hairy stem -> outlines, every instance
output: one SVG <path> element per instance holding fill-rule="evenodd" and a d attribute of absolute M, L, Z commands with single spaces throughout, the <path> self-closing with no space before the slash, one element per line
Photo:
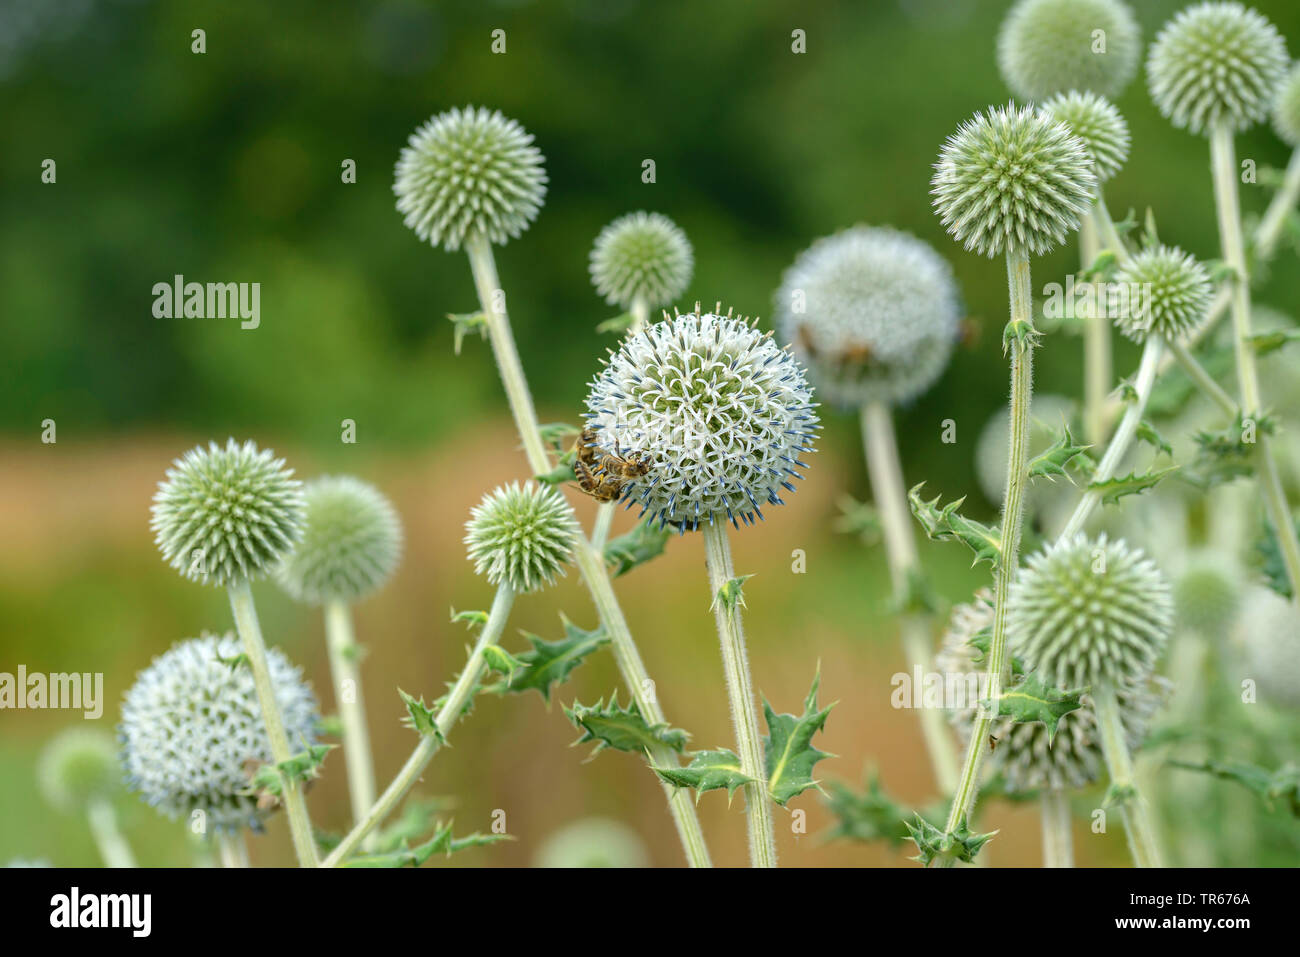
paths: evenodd
<path fill-rule="evenodd" d="M 247 847 L 242 832 L 232 833 L 222 832 L 217 835 L 216 841 L 221 866 L 225 868 L 249 868 L 249 861 Z"/>
<path fill-rule="evenodd" d="M 1042 827 L 1043 867 L 1048 868 L 1070 868 L 1074 866 L 1071 822 L 1068 793 L 1059 788 L 1044 788 L 1040 794 L 1040 812 Z"/>
<path fill-rule="evenodd" d="M 376 787 L 370 741 L 361 686 L 357 655 L 360 649 L 355 641 L 351 610 L 345 602 L 332 599 L 324 607 L 327 647 L 336 703 L 342 727 L 342 742 L 354 823 L 359 822 L 374 803 Z"/>
<path fill-rule="evenodd" d="M 1096 447 L 1105 441 L 1107 423 L 1106 403 L 1111 387 L 1113 362 L 1110 323 L 1104 309 L 1098 306 L 1094 298 L 1091 314 L 1085 317 L 1084 334 L 1084 420 L 1086 441 Z M 1095 207 L 1092 212 L 1082 218 L 1079 234 L 1082 268 L 1089 269 L 1096 260 L 1101 250 L 1097 223 L 1098 213 Z M 1103 201 L 1099 198 L 1096 205 L 1100 207 Z"/>
<path fill-rule="evenodd" d="M 94 841 L 105 866 L 111 868 L 134 868 L 136 864 L 129 845 L 118 826 L 115 812 L 111 803 L 107 799 L 100 798 L 91 801 L 86 808 L 87 817 Z"/>
<path fill-rule="evenodd" d="M 1102 748 L 1111 782 L 1111 793 L 1120 804 L 1131 853 L 1136 867 L 1161 867 L 1155 831 L 1146 802 L 1139 790 L 1122 723 L 1120 709 L 1114 688 L 1108 682 L 1094 687 L 1092 693 Z"/>

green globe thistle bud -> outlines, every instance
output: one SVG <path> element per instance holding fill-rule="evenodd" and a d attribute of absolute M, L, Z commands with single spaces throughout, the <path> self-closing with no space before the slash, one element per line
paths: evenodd
<path fill-rule="evenodd" d="M 60 732 L 44 749 L 37 768 L 37 777 L 40 789 L 47 802 L 60 811 L 69 812 L 81 810 L 91 803 L 108 797 L 119 787 L 121 778 L 117 746 L 112 735 L 100 729 L 73 727 Z"/>
<path fill-rule="evenodd" d="M 621 492 L 628 505 L 638 503 L 664 526 L 668 522 L 683 532 L 719 517 L 752 524 L 764 504 L 781 505 L 778 489 L 795 490 L 789 478 L 803 478 L 795 469 L 807 467 L 797 456 L 814 451 L 811 443 L 820 427 L 803 369 L 792 355 L 746 319 L 702 312 L 668 318 L 626 338 L 592 383 L 587 400 L 587 418 L 598 453 L 612 453 L 637 462 L 645 473 L 626 482 Z"/>
<path fill-rule="evenodd" d="M 575 821 L 558 830 L 545 840 L 536 853 L 535 866 L 541 868 L 642 868 L 649 865 L 649 858 L 644 843 L 635 831 L 618 821 L 595 817 Z"/>
<path fill-rule="evenodd" d="M 267 576 L 301 538 L 303 523 L 301 483 L 292 478 L 293 472 L 269 450 L 259 450 L 252 441 L 239 444 L 231 437 L 224 448 L 212 443 L 189 451 L 169 468 L 153 499 L 151 526 L 165 561 L 187 578 L 206 584 L 223 586 Z"/>
<path fill-rule="evenodd" d="M 1178 248 L 1158 245 L 1143 250 L 1130 257 L 1118 269 L 1110 291 L 1125 290 L 1126 306 L 1115 310 L 1115 324 L 1126 337 L 1142 343 L 1151 333 L 1176 342 L 1188 335 L 1206 319 L 1213 295 L 1213 287 L 1208 271 L 1195 258 Z"/>
<path fill-rule="evenodd" d="M 396 568 L 402 549 L 402 529 L 396 513 L 388 499 L 374 486 L 349 476 L 319 478 L 304 486 L 305 530 L 301 541 L 277 568 L 277 582 L 296 600 L 316 605 L 332 601 L 352 603 L 383 586 Z"/>
<path fill-rule="evenodd" d="M 473 508 L 464 540 L 477 574 L 485 574 L 493 586 L 506 585 L 517 593 L 531 592 L 552 584 L 570 561 L 578 527 L 570 506 L 555 489 L 531 483 L 521 486 L 517 483 L 495 489 L 484 497 L 481 503 Z"/>
<path fill-rule="evenodd" d="M 1009 105 L 967 119 L 943 145 L 932 181 L 933 205 L 949 232 L 970 251 L 991 257 L 1017 247 L 1035 255 L 1045 254 L 1079 227 L 1081 217 L 1090 207 L 1098 185 L 1091 158 L 1084 144 L 1063 125 L 1048 118 L 1033 108 Z"/>
<path fill-rule="evenodd" d="M 1097 92 L 1115 98 L 1136 75 L 1141 46 L 1140 29 L 1129 7 L 1118 0 L 1021 0 L 1007 14 L 998 36 L 997 59 L 1004 81 L 1016 96 L 1026 100 L 1043 100 L 1052 95 L 1072 90 Z"/>
<path fill-rule="evenodd" d="M 1245 651 L 1246 676 L 1255 680 L 1261 702 L 1300 711 L 1300 618 L 1291 602 L 1270 589 L 1256 586 L 1250 589 L 1243 598 L 1238 634 Z"/>
<path fill-rule="evenodd" d="M 1274 100 L 1272 117 L 1274 130 L 1283 141 L 1294 147 L 1300 147 L 1300 62 L 1296 62 L 1286 76 Z"/>
<path fill-rule="evenodd" d="M 469 107 L 437 114 L 412 134 L 395 167 L 394 193 L 405 223 L 422 240 L 451 252 L 459 249 L 469 235 L 477 234 L 498 245 L 518 236 L 534 221 L 544 201 L 547 180 L 543 157 L 524 128 L 498 111 Z"/>
<path fill-rule="evenodd" d="M 1248 128 L 1266 117 L 1289 63 L 1284 40 L 1270 21 L 1254 10 L 1234 2 L 1207 2 L 1182 10 L 1163 27 L 1150 48 L 1147 65 L 1149 90 L 1156 106 L 1175 126 L 1196 134 L 1207 132 L 1223 119 L 1237 132 Z"/>
<path fill-rule="evenodd" d="M 1226 635 L 1236 620 L 1241 607 L 1242 581 L 1237 569 L 1219 553 L 1208 553 L 1194 556 L 1174 582 L 1172 592 L 1179 628 L 1191 630 L 1206 638 L 1216 639 Z"/>
<path fill-rule="evenodd" d="M 250 786 L 250 771 L 274 760 L 252 674 L 247 664 L 233 663 L 243 651 L 240 641 L 231 633 L 219 637 L 209 634 L 179 642 L 140 672 L 124 699 L 119 730 L 123 768 L 128 786 L 163 814 L 173 819 L 202 812 L 207 827 L 229 832 L 246 826 L 259 831 L 265 814 Z M 299 672 L 277 647 L 267 651 L 267 664 L 291 750 L 302 750 L 314 743 L 319 716 L 315 697 Z"/>
<path fill-rule="evenodd" d="M 1109 541 L 1104 534 L 1094 541 L 1081 533 L 1070 540 L 1060 540 L 1031 556 L 1010 589 L 1007 608 L 1007 626 L 1012 650 L 1047 683 L 1064 690 L 1107 684 L 1120 688 L 1137 685 L 1149 677 L 1169 637 L 1175 615 L 1168 582 L 1150 559 L 1121 540 Z"/>
<path fill-rule="evenodd" d="M 1130 136 L 1127 124 L 1119 110 L 1107 98 L 1092 92 L 1071 91 L 1054 96 L 1042 105 L 1042 110 L 1050 119 L 1063 124 L 1083 143 L 1092 161 L 1098 181 L 1104 182 L 1112 178 L 1129 158 Z"/>
<path fill-rule="evenodd" d="M 931 386 L 947 367 L 957 335 L 960 310 L 957 288 L 949 264 L 926 243 L 906 233 L 889 228 L 858 226 L 817 241 L 789 267 L 775 296 L 778 334 L 807 366 L 821 396 L 842 407 L 857 407 L 875 400 L 893 404 L 911 401 Z"/>
<path fill-rule="evenodd" d="M 665 306 L 684 292 L 691 278 L 694 264 L 692 248 L 684 232 L 669 218 L 661 214 L 639 211 L 619 218 L 607 225 L 598 236 L 590 256 L 590 272 L 594 286 L 607 303 L 629 309 L 638 298 L 652 308 Z"/>

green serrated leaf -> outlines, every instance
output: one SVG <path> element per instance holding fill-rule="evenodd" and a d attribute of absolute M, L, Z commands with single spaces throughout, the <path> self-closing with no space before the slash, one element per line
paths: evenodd
<path fill-rule="evenodd" d="M 837 820 L 827 839 L 842 838 L 864 842 L 883 841 L 892 846 L 900 845 L 908 839 L 909 834 L 905 821 L 915 813 L 897 803 L 884 792 L 877 776 L 871 775 L 864 792 L 860 795 L 842 783 L 833 781 L 827 785 L 825 803 Z"/>
<path fill-rule="evenodd" d="M 698 798 L 703 792 L 726 788 L 730 800 L 736 789 L 754 780 L 741 771 L 740 760 L 732 751 L 724 750 L 696 752 L 690 764 L 685 767 L 653 768 L 663 780 L 675 787 L 687 787 L 695 790 Z"/>
<path fill-rule="evenodd" d="M 1090 445 L 1078 445 L 1071 433 L 1068 424 L 1063 424 L 1061 433 L 1057 435 L 1051 447 L 1032 459 L 1028 466 L 1028 475 L 1030 479 L 1040 476 L 1050 478 L 1055 475 L 1067 475 L 1065 468 L 1071 461 L 1091 447 Z"/>
<path fill-rule="evenodd" d="M 1294 329 L 1284 329 L 1252 335 L 1250 340 L 1257 354 L 1263 356 L 1280 349 L 1292 342 L 1300 341 L 1300 330 Z"/>
<path fill-rule="evenodd" d="M 734 613 L 738 607 L 746 607 L 743 592 L 744 583 L 754 575 L 748 574 L 730 579 L 719 589 L 709 610 L 713 610 L 720 603 L 724 610 L 729 613 Z"/>
<path fill-rule="evenodd" d="M 880 541 L 883 527 L 877 510 L 872 504 L 858 501 L 848 494 L 841 496 L 837 502 L 841 515 L 833 522 L 833 529 L 838 532 L 858 535 L 864 545 L 873 546 Z"/>
<path fill-rule="evenodd" d="M 488 669 L 503 674 L 508 681 L 510 676 L 518 669 L 525 666 L 521 661 L 497 645 L 490 645 L 483 649 L 483 657 Z"/>
<path fill-rule="evenodd" d="M 998 697 L 997 715 L 1009 717 L 1016 723 L 1042 722 L 1047 729 L 1049 746 L 1055 735 L 1060 719 L 1065 715 L 1082 707 L 1080 691 L 1062 691 L 1046 685 L 1034 673 L 1030 673 Z M 982 706 L 991 707 L 992 701 L 985 701 Z"/>
<path fill-rule="evenodd" d="M 821 709 L 816 705 L 821 675 L 817 673 L 805 701 L 802 715 L 776 714 L 767 701 L 763 699 L 763 710 L 769 733 L 765 740 L 765 763 L 769 794 L 778 805 L 785 806 L 790 799 L 820 784 L 812 776 L 813 767 L 820 761 L 833 756 L 814 748 L 812 739 L 824 726 L 833 704 Z"/>
<path fill-rule="evenodd" d="M 1016 319 L 1008 322 L 1004 328 L 1002 342 L 1004 355 L 1008 353 L 1013 344 L 1022 352 L 1038 346 L 1043 334 L 1034 328 L 1032 321 L 1021 319 Z"/>
<path fill-rule="evenodd" d="M 565 454 L 560 457 L 556 465 L 549 472 L 532 476 L 536 481 L 546 485 L 555 486 L 577 480 L 573 467 L 574 457 L 570 454 Z"/>
<path fill-rule="evenodd" d="M 1109 277 L 1115 270 L 1118 260 L 1115 250 L 1106 249 L 1101 251 L 1091 264 L 1081 271 L 1081 278 L 1089 280 Z"/>
<path fill-rule="evenodd" d="M 1136 215 L 1135 210 L 1130 209 L 1122 220 L 1113 224 L 1116 232 L 1122 237 L 1126 236 L 1130 232 L 1137 228 L 1139 224 Z"/>
<path fill-rule="evenodd" d="M 570 440 L 582 433 L 579 427 L 566 423 L 544 423 L 537 428 L 544 444 L 559 447 L 572 444 Z"/>
<path fill-rule="evenodd" d="M 442 853 L 447 856 L 470 847 L 482 846 L 513 839 L 508 835 L 485 835 L 477 832 L 462 838 L 453 837 L 451 824 L 438 824 L 430 840 L 411 849 L 404 839 L 396 850 L 390 852 L 355 857 L 345 862 L 343 866 L 351 868 L 375 868 L 420 867 L 435 853 Z"/>
<path fill-rule="evenodd" d="M 1171 759 L 1170 764 L 1175 767 L 1209 774 L 1214 777 L 1234 782 L 1256 794 L 1265 801 L 1270 810 L 1274 810 L 1279 803 L 1294 817 L 1300 818 L 1300 765 L 1289 762 L 1273 770 L 1261 766 L 1243 762 L 1210 760 L 1201 762 L 1190 762 Z"/>
<path fill-rule="evenodd" d="M 434 707 L 426 706 L 421 698 L 415 698 L 398 687 L 398 692 L 407 709 L 408 715 L 404 722 L 423 736 L 433 737 L 441 746 L 447 742 L 437 724 L 436 701 Z"/>
<path fill-rule="evenodd" d="M 480 610 L 470 610 L 458 612 L 452 607 L 449 620 L 453 623 L 465 623 L 470 630 L 484 626 L 488 620 L 488 616 L 487 612 Z"/>
<path fill-rule="evenodd" d="M 339 746 L 335 744 L 310 745 L 304 750 L 277 764 L 260 764 L 250 777 L 250 788 L 243 793 L 254 793 L 261 792 L 278 797 L 281 793 L 284 779 L 294 784 L 314 779 L 319 776 L 319 769 L 330 751 Z"/>
<path fill-rule="evenodd" d="M 520 665 L 509 681 L 500 681 L 483 689 L 492 693 L 521 693 L 535 689 L 549 705 L 553 685 L 563 683 L 569 675 L 587 656 L 609 641 L 602 626 L 588 632 L 581 629 L 562 616 L 565 634 L 563 638 L 550 642 L 527 632 L 523 633 L 532 648 L 515 656 Z"/>
<path fill-rule="evenodd" d="M 1138 425 L 1136 433 L 1137 439 L 1150 445 L 1158 451 L 1168 456 L 1173 456 L 1173 447 L 1161 435 L 1151 422 L 1143 418 Z"/>
<path fill-rule="evenodd" d="M 1139 494 L 1154 487 L 1164 478 L 1178 469 L 1176 465 L 1139 474 L 1135 471 L 1126 476 L 1116 477 L 1103 481 L 1093 481 L 1086 487 L 1091 491 L 1100 492 L 1102 504 L 1114 504 L 1127 495 Z"/>
<path fill-rule="evenodd" d="M 487 332 L 486 315 L 481 312 L 464 314 L 448 314 L 447 318 L 453 323 L 454 339 L 454 355 L 460 355 L 462 343 L 465 337 L 472 332 L 477 332 L 481 338 L 486 338 Z"/>
<path fill-rule="evenodd" d="M 910 836 L 917 846 L 919 854 L 910 859 L 918 861 L 925 867 L 936 861 L 950 863 L 956 861 L 971 863 L 982 848 L 998 831 L 977 834 L 969 830 L 965 815 L 960 816 L 955 832 L 945 832 L 916 814 L 910 823 L 905 823 Z"/>
<path fill-rule="evenodd" d="M 610 318 L 599 323 L 596 327 L 596 333 L 613 333 L 622 334 L 632 327 L 636 320 L 635 316 L 629 312 Z"/>
<path fill-rule="evenodd" d="M 985 660 L 990 651 L 993 633 L 993 626 L 987 626 L 977 631 L 966 643 L 977 652 L 972 657 L 972 663 L 979 664 Z M 1019 657 L 1012 655 L 1011 660 L 1013 677 L 1023 674 L 1025 670 L 1023 662 Z"/>
<path fill-rule="evenodd" d="M 972 565 L 985 560 L 995 569 L 1001 556 L 1000 535 L 997 530 L 964 517 L 956 510 L 965 502 L 963 497 L 939 509 L 939 496 L 929 502 L 923 501 L 920 497 L 921 482 L 909 491 L 908 499 L 913 513 L 930 539 L 937 541 L 953 540 L 960 541 L 972 550 L 975 556 Z"/>
<path fill-rule="evenodd" d="M 1272 590 L 1289 599 L 1293 594 L 1289 573 L 1280 549 L 1277 534 L 1271 524 L 1266 524 L 1261 539 L 1256 543 L 1255 550 L 1260 568 L 1267 584 Z M 1295 520 L 1297 533 L 1300 533 L 1300 520 Z"/>
<path fill-rule="evenodd" d="M 450 809 L 453 803 L 448 797 L 429 797 L 425 798 L 411 797 L 404 803 L 401 816 L 392 824 L 373 833 L 374 853 L 393 852 L 438 826 L 437 815 Z"/>
<path fill-rule="evenodd" d="M 614 569 L 612 577 L 618 577 L 662 554 L 672 533 L 672 529 L 656 527 L 650 519 L 644 519 L 626 534 L 617 537 L 607 543 L 604 552 L 606 562 Z"/>
<path fill-rule="evenodd" d="M 592 752 L 593 757 L 606 748 L 637 753 L 645 753 L 660 747 L 666 747 L 679 753 L 685 750 L 689 736 L 684 730 L 673 728 L 666 723 L 650 724 L 642 715 L 637 704 L 632 701 L 627 708 L 620 707 L 616 694 L 611 697 L 609 705 L 605 705 L 603 697 L 590 707 L 576 702 L 572 708 L 565 708 L 565 714 L 583 734 L 574 745 L 595 741 L 596 745 Z"/>

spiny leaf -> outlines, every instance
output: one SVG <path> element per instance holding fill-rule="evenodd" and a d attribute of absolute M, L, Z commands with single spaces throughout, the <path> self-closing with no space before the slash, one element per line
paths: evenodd
<path fill-rule="evenodd" d="M 1081 271 L 1081 278 L 1087 280 L 1100 278 L 1104 279 L 1109 277 L 1115 270 L 1117 262 L 1117 255 L 1114 250 L 1106 249 L 1100 253 L 1088 267 Z"/>
<path fill-rule="evenodd" d="M 544 444 L 559 447 L 572 444 L 570 440 L 580 434 L 581 428 L 564 422 L 541 424 L 538 428 L 539 434 Z"/>
<path fill-rule="evenodd" d="M 1272 590 L 1289 599 L 1293 595 L 1289 574 L 1279 546 L 1277 535 L 1271 524 L 1266 524 L 1262 538 L 1254 547 L 1259 560 L 1259 566 L 1267 584 Z M 1298 533 L 1300 533 L 1300 519 L 1294 522 Z"/>
<path fill-rule="evenodd" d="M 1189 762 L 1171 759 L 1170 764 L 1178 768 L 1206 773 L 1218 778 L 1235 782 L 1260 796 L 1272 811 L 1279 801 L 1292 816 L 1300 817 L 1300 765 L 1287 763 L 1274 770 L 1248 763 L 1219 761 Z"/>
<path fill-rule="evenodd" d="M 767 701 L 763 700 L 764 715 L 769 731 L 765 741 L 765 762 L 769 793 L 778 805 L 785 806 L 790 799 L 810 788 L 820 786 L 812 776 L 813 767 L 822 759 L 833 756 L 815 748 L 812 743 L 813 736 L 823 728 L 833 705 L 820 710 L 816 702 L 821 678 L 817 673 L 805 701 L 802 715 L 776 714 Z"/>
<path fill-rule="evenodd" d="M 1157 450 L 1168 456 L 1173 456 L 1173 447 L 1161 435 L 1151 422 L 1145 419 L 1141 419 L 1137 427 L 1136 436 L 1139 440 L 1147 443 Z"/>
<path fill-rule="evenodd" d="M 471 610 L 458 612 L 453 608 L 451 609 L 450 620 L 453 623 L 465 623 L 470 630 L 484 626 L 487 622 L 488 618 L 488 614 L 484 611 L 480 610 Z"/>
<path fill-rule="evenodd" d="M 873 546 L 881 540 L 882 526 L 877 509 L 871 504 L 858 501 L 849 495 L 842 495 L 837 503 L 842 515 L 834 521 L 833 528 L 836 532 L 857 534 L 865 546 Z"/>
<path fill-rule="evenodd" d="M 596 333 L 606 333 L 611 332 L 620 334 L 627 331 L 635 322 L 635 316 L 629 312 L 610 318 L 599 323 L 596 327 Z"/>
<path fill-rule="evenodd" d="M 1100 493 L 1102 504 L 1116 504 L 1119 500 L 1128 495 L 1138 494 L 1156 486 L 1166 476 L 1177 470 L 1178 466 L 1171 466 L 1140 474 L 1135 471 L 1126 476 L 1116 477 L 1103 481 L 1092 481 L 1087 488 Z"/>
<path fill-rule="evenodd" d="M 1092 446 L 1077 444 L 1066 423 L 1050 448 L 1031 460 L 1028 467 L 1028 475 L 1031 479 L 1037 476 L 1050 478 L 1054 475 L 1066 475 L 1065 467 L 1077 456 Z"/>
<path fill-rule="evenodd" d="M 278 798 L 282 792 L 283 781 L 287 779 L 291 784 L 312 780 L 319 776 L 319 769 L 329 752 L 339 746 L 335 744 L 310 745 L 307 749 L 277 764 L 260 764 L 253 772 L 250 778 L 250 787 L 242 793 L 251 794 L 260 793 Z"/>
<path fill-rule="evenodd" d="M 1260 434 L 1269 435 L 1276 429 L 1273 420 L 1267 417 L 1248 422 L 1239 412 L 1231 423 L 1222 430 L 1199 430 L 1193 435 L 1198 448 L 1196 457 L 1187 472 L 1188 481 L 1201 488 L 1205 489 L 1253 474 L 1254 443 L 1246 438 L 1256 439 Z"/>
<path fill-rule="evenodd" d="M 604 552 L 606 563 L 613 567 L 613 577 L 620 577 L 639 565 L 649 561 L 663 553 L 667 542 L 673 532 L 669 529 L 656 526 L 649 519 L 644 519 L 628 532 L 610 541 L 606 545 Z"/>
<path fill-rule="evenodd" d="M 965 814 L 960 817 L 955 832 L 945 832 L 916 814 L 911 822 L 905 823 L 910 836 L 917 846 L 919 853 L 910 859 L 918 861 L 924 866 L 929 866 L 934 860 L 948 860 L 972 863 L 982 847 L 999 832 L 995 831 L 979 834 L 969 831 Z"/>
<path fill-rule="evenodd" d="M 673 728 L 663 722 L 650 725 L 642 715 L 637 704 L 632 701 L 626 709 L 620 706 L 615 693 L 606 707 L 603 697 L 592 707 L 575 702 L 573 708 L 565 708 L 566 716 L 583 734 L 574 745 L 595 741 L 596 745 L 592 752 L 593 757 L 607 747 L 622 751 L 644 753 L 663 746 L 680 753 L 685 749 L 689 736 L 684 730 Z"/>
<path fill-rule="evenodd" d="M 436 702 L 434 707 L 426 706 L 421 698 L 415 698 L 398 687 L 398 692 L 407 709 L 408 715 L 404 722 L 415 730 L 421 735 L 433 737 L 440 745 L 446 743 L 443 735 L 437 724 Z"/>
<path fill-rule="evenodd" d="M 1010 717 L 1016 723 L 1042 722 L 1047 729 L 1049 746 L 1054 737 L 1060 720 L 1065 715 L 1082 707 L 1079 691 L 1061 691 L 1044 684 L 1034 673 L 1030 673 L 998 697 L 997 715 Z M 982 702 L 983 707 L 990 707 L 993 702 Z"/>
<path fill-rule="evenodd" d="M 573 467 L 574 457 L 570 452 L 560 456 L 556 464 L 552 470 L 546 473 L 535 475 L 534 479 L 540 483 L 552 486 L 558 485 L 577 480 Z"/>
<path fill-rule="evenodd" d="M 1022 352 L 1038 346 L 1043 334 L 1034 328 L 1032 321 L 1021 319 L 1015 319 L 1008 322 L 1004 329 L 1002 341 L 1004 356 L 1008 353 L 1013 344 Z"/>
<path fill-rule="evenodd" d="M 481 338 L 486 338 L 487 332 L 486 315 L 480 312 L 465 314 L 448 314 L 447 318 L 453 323 L 454 331 L 454 355 L 460 355 L 463 340 L 470 332 L 478 332 Z"/>
<path fill-rule="evenodd" d="M 866 842 L 880 840 L 895 846 L 907 841 L 909 834 L 905 820 L 915 813 L 892 800 L 882 789 L 878 777 L 873 774 L 869 779 L 865 791 L 860 795 L 841 782 L 831 781 L 828 786 L 825 802 L 836 819 L 836 824 L 828 836 L 829 839 L 843 838 Z"/>
<path fill-rule="evenodd" d="M 591 653 L 609 641 L 602 626 L 590 631 L 584 631 L 562 616 L 565 634 L 563 638 L 551 643 L 531 633 L 523 633 L 532 648 L 515 656 L 521 665 L 508 681 L 500 681 L 484 689 L 493 693 L 521 693 L 535 689 L 549 705 L 552 685 L 564 682 L 572 671 Z"/>
<path fill-rule="evenodd" d="M 435 853 L 442 853 L 447 856 L 470 847 L 482 846 L 513 839 L 508 835 L 485 835 L 477 832 L 461 838 L 453 837 L 451 824 L 437 824 L 433 835 L 428 841 L 413 848 L 409 847 L 404 839 L 393 852 L 355 857 L 345 862 L 344 866 L 351 868 L 391 868 L 408 866 L 420 867 Z"/>
<path fill-rule="evenodd" d="M 497 645 L 490 645 L 483 649 L 483 655 L 485 663 L 490 670 L 503 674 L 508 682 L 511 675 L 518 669 L 524 667 L 524 663 Z"/>
<path fill-rule="evenodd" d="M 1252 335 L 1250 340 L 1255 349 L 1257 355 L 1263 356 L 1280 349 L 1290 343 L 1300 339 L 1300 330 L 1294 329 L 1285 329 Z"/>
<path fill-rule="evenodd" d="M 664 780 L 675 787 L 687 787 L 696 790 L 698 802 L 699 795 L 707 791 L 725 788 L 730 801 L 736 789 L 754 780 L 741 771 L 740 760 L 732 751 L 723 750 L 696 752 L 690 764 L 685 767 L 654 767 L 655 772 Z"/>
<path fill-rule="evenodd" d="M 754 575 L 750 574 L 731 578 L 719 589 L 709 610 L 716 608 L 719 603 L 727 613 L 734 613 L 738 607 L 746 607 L 743 594 L 744 583 Z"/>
<path fill-rule="evenodd" d="M 454 802 L 444 797 L 434 797 L 422 798 L 412 797 L 405 802 L 401 816 L 392 824 L 374 833 L 374 852 L 379 853 L 392 852 L 425 834 L 438 825 L 437 814 L 450 808 Z"/>
<path fill-rule="evenodd" d="M 929 502 L 923 501 L 920 497 L 921 482 L 909 491 L 908 499 L 913 513 L 930 539 L 937 541 L 954 540 L 962 542 L 975 553 L 973 565 L 985 560 L 995 569 L 1001 556 L 1000 533 L 994 529 L 964 517 L 956 510 L 965 502 L 963 497 L 939 509 L 939 496 Z"/>
<path fill-rule="evenodd" d="M 993 626 L 987 626 L 977 631 L 967 642 L 969 646 L 976 650 L 976 654 L 972 656 L 972 663 L 979 664 L 985 660 L 990 651 L 993 633 Z M 1019 657 L 1012 655 L 1011 660 L 1013 677 L 1024 673 L 1024 667 L 1023 662 Z"/>

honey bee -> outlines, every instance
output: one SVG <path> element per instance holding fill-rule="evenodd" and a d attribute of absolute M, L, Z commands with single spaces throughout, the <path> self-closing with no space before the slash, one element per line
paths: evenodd
<path fill-rule="evenodd" d="M 628 482 L 646 475 L 650 468 L 650 461 L 643 455 L 637 452 L 625 457 L 618 448 L 613 452 L 599 453 L 596 430 L 590 427 L 583 430 L 575 443 L 575 459 L 573 467 L 579 488 L 599 502 L 603 503 L 615 501 L 620 498 Z"/>

